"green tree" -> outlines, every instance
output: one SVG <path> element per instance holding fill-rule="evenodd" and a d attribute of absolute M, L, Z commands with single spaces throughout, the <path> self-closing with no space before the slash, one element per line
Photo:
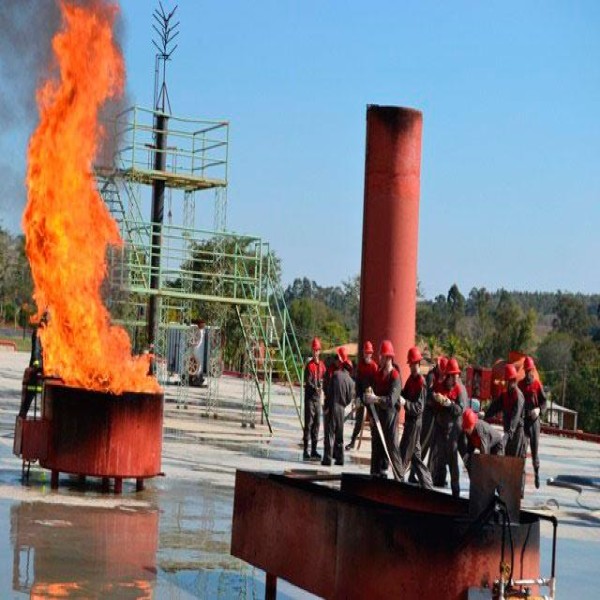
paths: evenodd
<path fill-rule="evenodd" d="M 554 329 L 563 333 L 568 333 L 576 337 L 580 337 L 588 334 L 591 326 L 591 319 L 585 301 L 580 297 L 570 294 L 564 294 L 559 292 L 556 303 L 556 317 L 553 324 Z"/>

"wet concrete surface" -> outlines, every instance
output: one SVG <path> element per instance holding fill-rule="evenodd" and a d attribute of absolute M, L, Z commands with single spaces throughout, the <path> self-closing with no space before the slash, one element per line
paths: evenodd
<path fill-rule="evenodd" d="M 122 496 L 102 493 L 100 480 L 88 479 L 85 483 L 63 474 L 57 492 L 50 489 L 50 474 L 33 464 L 28 482 L 21 480 L 21 461 L 12 455 L 14 421 L 18 408 L 22 373 L 29 357 L 20 353 L 0 353 L 0 565 L 0 598 L 19 598 L 263 598 L 265 573 L 232 557 L 229 553 L 235 470 L 239 468 L 280 472 L 306 468 L 324 470 L 318 463 L 301 463 L 300 432 L 293 407 L 284 387 L 277 388 L 273 398 L 275 436 L 270 436 L 265 426 L 240 427 L 242 381 L 224 377 L 220 384 L 227 418 L 203 418 L 206 389 L 193 390 L 187 409 L 180 408 L 172 396 L 166 401 L 162 467 L 165 475 L 148 481 L 144 492 L 135 493 L 135 481 L 125 481 Z M 543 482 L 541 490 L 534 489 L 530 461 L 527 466 L 528 471 L 525 506 L 551 511 L 559 517 L 558 570 L 558 598 L 590 597 L 600 582 L 597 567 L 600 556 L 600 491 L 587 486 L 580 495 L 571 490 L 548 486 L 545 479 L 563 474 L 599 477 L 600 445 L 543 436 L 541 453 Z M 367 473 L 370 442 L 367 435 L 360 450 L 348 453 L 345 468 L 333 467 L 327 471 Z M 551 525 L 542 523 L 542 575 L 550 573 Z M 278 581 L 278 598 L 306 598 L 311 596 L 285 582 Z M 465 495 L 468 489 L 468 479 L 463 470 L 460 484 Z M 347 421 L 346 440 L 354 423 Z"/>

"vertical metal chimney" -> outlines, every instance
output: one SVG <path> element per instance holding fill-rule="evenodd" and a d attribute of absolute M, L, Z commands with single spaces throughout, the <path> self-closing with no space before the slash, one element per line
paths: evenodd
<path fill-rule="evenodd" d="M 397 363 L 401 366 L 403 382 L 407 377 L 406 352 L 415 343 L 416 311 L 417 261 L 422 125 L 422 113 L 414 109 L 386 106 L 368 105 L 367 110 L 366 152 L 360 309 L 360 344 L 369 339 L 377 346 L 384 338 L 393 341 Z"/>

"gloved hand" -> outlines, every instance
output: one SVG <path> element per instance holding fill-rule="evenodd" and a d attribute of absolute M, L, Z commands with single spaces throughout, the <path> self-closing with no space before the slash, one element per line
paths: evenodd
<path fill-rule="evenodd" d="M 452 402 L 447 397 L 442 394 L 438 393 L 434 393 L 434 398 L 441 406 L 446 407 L 450 406 Z"/>
<path fill-rule="evenodd" d="M 365 393 L 363 397 L 364 403 L 367 405 L 369 405 L 377 403 L 378 399 L 378 398 L 372 391 L 369 393 Z"/>
<path fill-rule="evenodd" d="M 537 407 L 533 409 L 531 409 L 529 414 L 531 419 L 534 420 L 538 418 L 540 413 L 540 409 L 541 408 Z"/>
<path fill-rule="evenodd" d="M 401 406 L 405 406 L 406 402 L 405 397 L 404 399 L 401 395 L 399 402 Z"/>

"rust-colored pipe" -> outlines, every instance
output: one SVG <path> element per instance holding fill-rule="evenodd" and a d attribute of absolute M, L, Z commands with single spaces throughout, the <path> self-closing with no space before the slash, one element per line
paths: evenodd
<path fill-rule="evenodd" d="M 418 229 L 422 125 L 422 112 L 412 109 L 387 106 L 368 105 L 367 113 L 366 153 L 360 312 L 360 344 L 369 339 L 377 346 L 384 338 L 393 341 L 397 363 L 401 366 L 403 382 L 408 377 L 406 355 L 409 347 L 415 344 Z"/>

